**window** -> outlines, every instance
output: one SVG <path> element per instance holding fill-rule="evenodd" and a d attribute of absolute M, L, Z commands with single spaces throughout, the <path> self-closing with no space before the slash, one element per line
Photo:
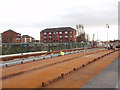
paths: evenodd
<path fill-rule="evenodd" d="M 27 40 L 27 39 L 26 37 L 25 40 L 25 44 Z"/>
<path fill-rule="evenodd" d="M 59 37 L 62 38 L 62 36 Z"/>
<path fill-rule="evenodd" d="M 50 35 L 53 33 L 49 32 Z"/>
<path fill-rule="evenodd" d="M 43 38 L 42 36 L 41 39 Z"/>
<path fill-rule="evenodd" d="M 46 37 L 43 38 L 46 39 Z"/>
<path fill-rule="evenodd" d="M 72 33 L 72 31 L 69 32 Z"/>
<path fill-rule="evenodd" d="M 20 38 L 16 38 L 16 40 L 20 40 Z"/>
<path fill-rule="evenodd" d="M 32 38 L 30 38 L 30 43 L 32 40 Z"/>
<path fill-rule="evenodd" d="M 65 41 L 68 42 L 68 40 Z"/>
<path fill-rule="evenodd" d="M 55 37 L 58 38 L 58 36 Z"/>
<path fill-rule="evenodd" d="M 62 42 L 62 40 L 59 41 Z"/>
<path fill-rule="evenodd" d="M 46 33 L 43 34 L 46 35 Z"/>
<path fill-rule="evenodd" d="M 65 38 L 68 38 L 68 36 L 65 36 Z"/>
<path fill-rule="evenodd" d="M 62 34 L 62 32 L 59 32 L 59 34 Z"/>
<path fill-rule="evenodd" d="M 52 38 L 52 36 L 49 36 L 49 38 Z"/>
<path fill-rule="evenodd" d="M 55 33 L 58 34 L 58 32 Z"/>
<path fill-rule="evenodd" d="M 72 37 L 72 35 L 69 36 Z"/>
<path fill-rule="evenodd" d="M 68 34 L 67 30 L 65 33 L 66 34 Z"/>
<path fill-rule="evenodd" d="M 55 32 L 52 33 L 55 34 Z"/>
<path fill-rule="evenodd" d="M 43 41 L 46 42 L 46 40 Z"/>
<path fill-rule="evenodd" d="M 55 41 L 58 42 L 58 40 Z"/>
<path fill-rule="evenodd" d="M 54 37 L 55 39 L 55 36 Z"/>
<path fill-rule="evenodd" d="M 52 42 L 52 40 L 49 40 L 49 42 Z"/>
<path fill-rule="evenodd" d="M 49 38 L 49 40 L 52 40 L 52 38 Z"/>
<path fill-rule="evenodd" d="M 69 41 L 72 42 L 72 40 Z"/>

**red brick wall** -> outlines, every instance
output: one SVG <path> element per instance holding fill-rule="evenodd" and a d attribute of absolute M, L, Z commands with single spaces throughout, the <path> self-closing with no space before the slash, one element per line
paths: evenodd
<path fill-rule="evenodd" d="M 2 43 L 17 43 L 16 39 L 18 34 L 16 32 L 9 30 L 5 32 L 4 32 L 1 34 L 2 38 Z"/>
<path fill-rule="evenodd" d="M 76 30 L 73 30 L 73 39 L 72 37 L 73 42 L 76 42 L 77 41 L 76 34 Z"/>
<path fill-rule="evenodd" d="M 61 33 L 63 34 L 59 34 L 59 31 L 58 34 L 53 34 L 53 31 L 51 35 L 49 35 L 49 32 L 48 31 L 45 36 L 44 34 L 45 33 L 40 33 L 40 42 L 42 43 L 61 43 L 60 41 L 61 39 L 63 43 L 67 42 L 65 41 L 68 40 L 68 42 L 76 42 L 76 36 L 75 38 L 76 32 L 76 30 L 73 30 L 72 33 L 68 32 L 68 34 L 65 34 L 65 30 L 64 32 Z M 53 41 L 50 42 L 50 40 L 49 36 L 53 37 L 52 38 L 51 40 Z M 68 36 L 67 40 L 66 38 L 65 40 L 65 36 Z M 62 36 L 62 39 L 59 37 Z M 44 36 L 45 37 L 47 38 L 45 40 Z M 47 40 L 46 41 L 46 42 L 43 41 Z M 71 36 L 73 37 L 70 37 Z M 54 39 L 54 37 L 55 37 L 55 38 Z M 58 38 L 57 39 L 57 37 L 58 37 Z"/>
<path fill-rule="evenodd" d="M 34 41 L 33 37 L 31 41 L 30 38 L 26 38 L 26 42 L 25 42 L 25 38 L 22 38 L 21 42 L 23 43 L 33 43 L 33 39 Z"/>

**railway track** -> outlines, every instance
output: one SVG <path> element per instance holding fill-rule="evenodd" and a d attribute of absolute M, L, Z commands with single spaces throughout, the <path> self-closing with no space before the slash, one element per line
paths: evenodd
<path fill-rule="evenodd" d="M 37 56 L 37 57 L 22 58 L 22 59 L 17 59 L 17 60 L 9 60 L 9 61 L 5 61 L 0 63 L 0 67 L 8 67 L 9 66 L 17 65 L 17 64 L 23 64 L 23 63 L 27 63 L 27 62 L 33 62 L 33 61 L 42 60 L 47 58 L 57 57 L 57 56 L 60 56 L 60 53 L 57 51 L 53 53 L 53 52 L 50 52 L 49 54 L 48 53 L 44 55 L 41 56 Z M 67 54 L 79 53 L 79 52 L 88 51 L 88 50 L 94 50 L 94 49 L 98 49 L 98 48 L 73 49 L 73 50 L 64 50 L 66 56 Z M 44 53 L 40 53 L 40 54 L 44 54 Z M 30 55 L 26 55 L 26 56 L 30 56 Z M 34 55 L 33 53 L 32 55 Z M 36 54 L 35 54 L 36 55 Z M 48 54 L 48 55 L 47 55 Z M 13 56 L 12 57 L 13 57 Z M 15 57 L 16 57 L 16 56 Z M 9 58 L 9 57 L 8 58 Z"/>
<path fill-rule="evenodd" d="M 36 76 L 37 78 L 39 74 L 41 76 L 43 77 L 40 77 L 39 82 L 40 84 L 41 82 L 41 86 L 38 87 L 44 87 L 50 83 L 51 83 L 59 79 L 60 79 L 66 75 L 83 67 L 86 66 L 86 65 L 98 60 L 103 57 L 112 53 L 116 51 L 110 50 L 105 50 L 101 49 L 103 50 L 96 50 L 84 52 L 80 52 L 82 53 L 80 56 L 80 53 L 72 54 L 71 55 L 73 57 L 70 57 L 70 55 L 61 56 L 62 57 L 57 57 L 54 59 L 60 58 L 58 59 L 62 58 L 60 59 L 62 60 L 54 62 L 41 66 L 37 66 L 26 70 L 22 70 L 18 72 L 9 73 L 5 74 L 3 72 L 3 76 L 1 78 L 3 81 L 3 87 L 6 81 L 8 81 L 8 82 L 14 78 L 14 79 L 19 77 L 22 78 L 20 77 L 25 77 L 27 76 L 30 78 L 31 77 L 34 80 L 36 78 L 33 78 L 31 76 Z M 52 77 L 46 79 L 46 73 L 50 73 L 53 75 L 49 75 Z M 93 57 L 90 57 L 89 57 L 90 55 L 97 55 Z M 60 69 L 59 67 L 64 68 L 65 69 Z M 86 57 L 87 59 L 88 60 L 84 60 Z M 23 85 L 23 87 L 26 86 L 28 85 Z M 15 67 L 16 67 L 20 65 L 16 65 Z M 49 72 L 52 71 L 51 70 L 56 72 Z M 30 63 L 26 63 L 26 65 L 28 64 Z M 46 59 L 47 62 L 50 58 L 48 60 Z M 64 58 L 67 57 L 66 59 Z M 66 65 L 71 65 L 69 66 Z M 9 68 L 11 67 L 6 67 Z M 36 73 L 34 74 L 31 73 Z M 89 58 L 87 58 L 88 56 Z M 33 84 L 32 86 L 34 86 Z M 61 66 L 62 64 L 62 67 Z M 30 75 L 30 76 L 30 77 L 29 76 Z"/>
<path fill-rule="evenodd" d="M 16 59 L 20 59 L 25 58 L 34 57 L 44 55 L 55 54 L 60 52 L 60 50 L 56 50 L 58 51 L 45 52 L 47 51 L 36 52 L 28 53 L 24 53 L 11 55 L 6 55 L 8 56 L 4 55 L 6 56 L 1 56 L 2 61 L 8 61 Z M 79 50 L 90 49 L 95 48 L 99 48 L 97 47 L 83 47 L 85 48 L 74 49 L 62 50 L 64 52 L 69 52 Z"/>
<path fill-rule="evenodd" d="M 6 75 L 4 75 L 3 73 L 2 78 L 0 78 L 1 79 L 3 79 L 1 80 L 5 79 L 19 75 L 30 72 L 37 70 L 46 68 L 51 66 L 54 65 L 66 62 L 71 60 L 76 59 L 80 57 L 81 57 L 92 54 L 98 53 L 106 50 L 102 50 L 98 51 L 98 50 L 94 52 L 90 52 L 86 54 L 80 55 L 78 56 L 65 59 L 59 61 L 53 62 L 52 63 L 41 66 L 34 67 L 26 70 L 22 70 L 22 71 L 10 73 Z"/>
<path fill-rule="evenodd" d="M 29 68 L 37 68 L 33 66 L 42 66 L 42 67 L 45 66 L 47 64 L 48 65 L 48 64 L 54 64 L 54 63 L 56 64 L 58 63 L 65 60 L 64 59 L 69 59 L 69 58 L 72 58 L 72 56 L 75 53 L 76 54 L 76 56 L 82 56 L 82 55 L 85 55 L 82 53 L 79 54 L 79 51 L 77 53 L 73 52 L 73 54 L 68 54 L 68 55 L 65 55 L 63 56 L 64 57 L 64 59 L 60 59 L 60 57 L 48 58 L 47 59 L 44 59 L 42 61 L 40 60 L 40 61 L 31 62 L 28 64 L 28 63 L 23 63 L 23 64 L 20 64 L 17 66 L 19 68 L 19 72 L 20 70 L 23 71 L 23 69 L 27 70 L 28 66 Z M 15 69 L 16 68 L 16 66 L 11 66 L 6 68 L 5 67 L 3 68 L 3 76 L 4 74 L 6 75 L 11 73 L 14 73 L 17 72 L 18 70 Z M 93 52 L 93 51 L 84 52 L 84 53 L 86 53 L 86 54 L 90 52 Z M 14 71 L 12 72 L 11 69 L 14 69 Z M 56 58 L 58 58 L 58 60 L 56 60 Z M 96 50 L 96 53 L 98 50 Z M 8 73 L 9 71 L 10 73 Z M 80 51 L 83 52 L 83 51 Z M 27 66 L 25 67 L 25 66 Z M 52 59 L 52 60 L 51 59 Z M 55 59 L 55 60 L 54 60 Z M 23 68 L 24 67 L 24 68 Z M 22 69 L 22 70 L 21 70 Z"/>
<path fill-rule="evenodd" d="M 104 76 L 103 74 L 98 74 L 104 71 L 104 69 L 108 68 L 110 66 L 115 62 L 119 55 L 118 56 L 118 52 L 119 51 L 115 52 L 105 56 L 105 57 L 97 59 L 98 60 L 89 63 L 88 61 L 88 65 L 86 62 L 86 64 L 83 68 L 81 64 L 81 69 L 80 66 L 75 68 L 71 69 L 71 73 L 69 70 L 69 73 L 63 73 L 64 75 L 61 79 L 57 79 L 59 78 L 57 77 L 50 81 L 52 82 L 48 83 L 50 82 L 46 83 L 45 81 L 45 86 L 42 87 L 42 86 L 42 84 L 37 87 L 40 88 L 40 87 L 45 88 L 81 88 L 85 85 L 92 79 L 97 78 L 95 77 L 100 75 L 102 79 L 102 82 L 101 79 L 99 77 L 97 81 L 98 82 L 100 83 L 97 83 L 93 81 L 91 84 L 92 85 L 95 87 L 98 86 L 99 88 L 102 87 L 100 88 L 104 87 L 100 85 L 103 84 L 105 84 L 105 87 L 110 88 L 106 86 L 106 84 L 108 85 L 109 83 L 110 87 L 112 87 L 110 83 L 108 82 L 106 82 L 106 80 L 110 81 L 112 78 L 113 82 L 112 83 L 113 85 L 117 83 L 117 82 L 118 81 L 114 82 L 114 79 L 117 79 L 118 75 L 117 74 L 115 75 L 113 74 L 113 70 L 111 74 L 109 74 L 111 70 L 111 69 L 115 68 L 113 67 L 109 70 L 106 72 L 104 72 L 108 75 Z M 112 75 L 114 76 L 110 78 L 111 75 Z M 116 69 L 118 68 L 115 65 Z M 100 79 L 100 81 L 98 80 Z M 59 76 L 60 78 L 60 75 Z M 114 86 L 113 87 L 114 89 Z"/>
<path fill-rule="evenodd" d="M 85 67 L 90 64 L 98 60 L 99 60 L 104 57 L 107 56 L 112 53 L 116 52 L 117 50 L 109 52 L 108 52 L 93 59 L 94 60 L 89 60 L 85 62 L 79 66 L 77 66 L 70 70 L 66 72 L 62 73 L 58 76 L 54 78 L 51 80 L 44 82 L 42 82 L 40 86 L 36 87 L 39 88 L 43 88 L 48 86 L 53 83 L 55 83 L 55 81 L 59 81 L 57 80 L 61 79 L 70 74 L 81 69 L 81 68 Z M 86 54 L 85 56 L 88 55 L 95 54 L 93 53 L 89 53 L 91 54 Z M 99 53 L 98 51 L 97 53 Z M 83 57 L 84 57 L 84 56 L 83 56 Z"/>

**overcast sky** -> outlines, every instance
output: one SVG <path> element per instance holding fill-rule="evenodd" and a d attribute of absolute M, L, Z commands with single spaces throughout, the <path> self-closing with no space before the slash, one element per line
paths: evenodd
<path fill-rule="evenodd" d="M 103 40 L 107 40 L 107 33 L 106 26 L 104 25 L 109 24 L 110 26 L 110 28 L 108 30 L 108 35 L 110 40 L 113 40 L 118 38 L 118 1 L 120 0 L 1 0 L 0 3 L 0 33 L 9 29 L 11 29 L 17 32 L 23 34 L 21 35 L 27 34 L 34 37 L 34 38 L 39 40 L 40 36 L 40 31 L 46 28 L 60 27 L 64 27 L 68 26 L 71 27 L 76 28 L 76 24 L 83 24 L 85 29 L 84 30 L 86 33 L 90 35 L 90 39 L 92 39 L 92 35 L 95 34 L 95 39 L 97 39 L 97 31 L 98 33 L 98 39 Z"/>

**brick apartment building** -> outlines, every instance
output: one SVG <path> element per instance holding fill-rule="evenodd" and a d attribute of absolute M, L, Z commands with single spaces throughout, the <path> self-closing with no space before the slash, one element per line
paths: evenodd
<path fill-rule="evenodd" d="M 21 34 L 14 31 L 10 29 L 6 31 L 2 33 L 1 32 L 2 42 L 3 43 L 20 43 L 21 41 Z"/>
<path fill-rule="evenodd" d="M 40 43 L 40 40 L 34 40 L 34 43 Z"/>
<path fill-rule="evenodd" d="M 22 38 L 21 42 L 24 43 L 32 43 L 36 40 L 34 38 L 28 35 L 23 35 Z"/>
<path fill-rule="evenodd" d="M 2 43 L 34 43 L 34 38 L 28 35 L 25 35 L 21 36 L 21 34 L 14 31 L 10 29 L 6 31 L 2 33 L 1 32 L 1 36 L 2 40 L 1 39 Z"/>
<path fill-rule="evenodd" d="M 76 30 L 70 27 L 62 27 L 58 28 L 51 28 L 45 29 L 40 32 L 40 42 L 43 43 L 63 43 L 76 42 Z"/>

